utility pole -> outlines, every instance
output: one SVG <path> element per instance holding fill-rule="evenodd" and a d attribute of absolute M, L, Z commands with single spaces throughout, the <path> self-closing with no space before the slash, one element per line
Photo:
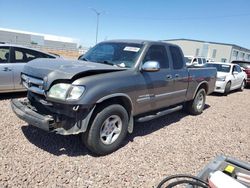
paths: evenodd
<path fill-rule="evenodd" d="M 93 8 L 90 9 L 95 13 L 96 13 L 97 17 L 97 21 L 96 30 L 96 40 L 95 42 L 97 45 L 98 37 L 99 23 L 99 17 L 100 15 L 106 13 L 104 12 L 100 12 Z"/>

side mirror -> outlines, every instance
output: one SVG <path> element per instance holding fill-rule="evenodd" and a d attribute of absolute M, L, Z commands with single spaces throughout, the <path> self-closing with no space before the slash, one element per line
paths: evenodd
<path fill-rule="evenodd" d="M 237 75 L 239 73 L 237 71 L 233 71 L 233 75 Z"/>
<path fill-rule="evenodd" d="M 158 62 L 156 61 L 148 61 L 143 64 L 141 69 L 144 71 L 149 72 L 156 72 L 160 70 L 160 66 Z"/>

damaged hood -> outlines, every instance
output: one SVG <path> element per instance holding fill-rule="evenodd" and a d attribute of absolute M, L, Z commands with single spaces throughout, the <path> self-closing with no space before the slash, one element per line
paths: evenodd
<path fill-rule="evenodd" d="M 126 69 L 121 68 L 109 65 L 98 63 L 84 61 L 74 60 L 51 59 L 50 59 L 46 58 L 47 59 L 36 59 L 29 62 L 25 65 L 23 70 L 22 73 L 31 76 L 45 80 L 49 86 L 54 80 L 62 80 L 66 79 L 70 80 L 74 77 L 80 74 L 84 76 L 85 75 L 91 75 L 110 72 L 126 70 Z"/>

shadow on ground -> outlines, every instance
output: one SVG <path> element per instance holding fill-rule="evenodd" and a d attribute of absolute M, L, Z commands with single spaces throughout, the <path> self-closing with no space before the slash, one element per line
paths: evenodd
<path fill-rule="evenodd" d="M 66 136 L 58 135 L 54 133 L 48 133 L 35 127 L 31 126 L 22 126 L 22 130 L 26 138 L 33 144 L 45 151 L 57 156 L 63 155 L 74 156 L 79 156 L 89 154 L 87 155 L 96 156 L 87 150 L 87 149 L 82 143 L 80 135 L 74 135 Z M 134 130 L 133 134 L 129 134 L 122 144 L 122 148 L 123 147 L 130 142 L 132 142 L 135 137 L 141 136 L 145 136 L 163 128 L 169 126 L 173 123 L 180 121 L 180 120 L 185 117 L 189 115 L 183 111 L 179 111 L 150 121 L 142 123 L 135 123 Z M 207 105 L 206 104 L 205 110 L 211 106 Z"/>
<path fill-rule="evenodd" d="M 214 96 L 221 96 L 224 97 L 222 96 L 226 97 L 227 96 L 222 93 L 218 93 L 214 92 L 209 95 Z M 237 90 L 233 90 L 229 92 L 228 95 L 234 94 L 239 92 L 243 92 L 238 90 Z M 250 89 L 250 87 L 246 87 L 245 89 L 247 90 Z M 244 90 L 243 91 L 244 93 Z"/>
<path fill-rule="evenodd" d="M 17 98 L 23 98 L 27 96 L 27 92 L 17 92 L 15 93 L 1 93 L 0 96 L 0 100 L 5 100 Z"/>
<path fill-rule="evenodd" d="M 41 149 L 50 153 L 57 156 L 63 155 L 74 156 L 79 156 L 83 155 L 88 154 L 88 152 L 86 148 L 81 142 L 80 136 L 78 135 L 72 135 L 66 136 L 60 135 L 53 133 L 49 133 L 33 126 L 22 126 L 22 131 L 27 139 L 33 144 Z"/>

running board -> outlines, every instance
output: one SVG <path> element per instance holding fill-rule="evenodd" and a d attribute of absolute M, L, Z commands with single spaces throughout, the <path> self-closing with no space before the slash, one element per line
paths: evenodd
<path fill-rule="evenodd" d="M 141 117 L 135 121 L 138 122 L 143 122 L 151 120 L 165 115 L 181 110 L 183 107 L 181 104 L 180 106 L 178 106 L 162 111 L 160 111 L 153 115 L 143 116 L 145 117 Z"/>

